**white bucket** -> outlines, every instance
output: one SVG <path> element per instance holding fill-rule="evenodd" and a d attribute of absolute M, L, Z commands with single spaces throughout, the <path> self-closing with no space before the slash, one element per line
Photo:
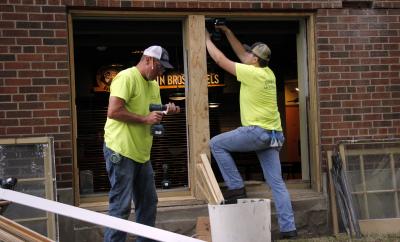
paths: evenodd
<path fill-rule="evenodd" d="M 239 199 L 237 204 L 217 205 L 208 205 L 208 210 L 209 212 L 212 242 L 267 242 L 271 241 L 271 218 L 270 199 Z"/>

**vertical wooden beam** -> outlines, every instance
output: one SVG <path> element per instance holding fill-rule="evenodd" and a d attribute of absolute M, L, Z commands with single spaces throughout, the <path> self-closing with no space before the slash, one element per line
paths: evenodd
<path fill-rule="evenodd" d="M 315 40 L 316 36 L 315 31 L 315 15 L 310 15 L 307 21 L 308 51 L 309 73 L 309 124 L 309 147 L 310 152 L 309 157 L 311 161 L 310 167 L 311 183 L 312 189 L 320 193 L 322 190 L 322 177 L 321 175 L 322 171 L 321 167 L 320 134 L 319 107 L 318 102 L 318 89 L 316 73 L 316 47 Z"/>
<path fill-rule="evenodd" d="M 198 193 L 196 190 L 196 163 L 200 162 L 200 153 L 210 154 L 208 144 L 210 138 L 209 131 L 209 119 L 208 96 L 207 70 L 206 57 L 205 34 L 205 20 L 204 15 L 190 15 L 185 19 L 184 26 L 185 50 L 185 55 L 187 62 L 185 74 L 186 103 L 188 130 L 189 154 L 189 182 L 191 189 L 192 195 L 198 197 Z"/>
<path fill-rule="evenodd" d="M 79 176 L 79 171 L 77 161 L 77 120 L 76 96 L 75 75 L 74 49 L 73 26 L 73 21 L 71 13 L 68 13 L 67 19 L 68 21 L 68 38 L 70 65 L 70 74 L 71 96 L 71 105 L 72 127 L 72 136 L 73 158 L 73 184 L 72 186 L 74 194 L 74 205 L 79 206 L 80 202 Z"/>

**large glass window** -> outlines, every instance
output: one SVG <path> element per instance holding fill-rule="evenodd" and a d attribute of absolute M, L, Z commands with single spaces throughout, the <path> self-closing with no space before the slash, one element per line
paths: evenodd
<path fill-rule="evenodd" d="M 174 102 L 182 108 L 182 112 L 177 115 L 166 116 L 162 122 L 165 129 L 165 135 L 161 137 L 155 137 L 151 157 L 152 162 L 155 173 L 156 186 L 160 189 L 180 189 L 188 186 L 188 165 L 186 127 L 185 99 L 180 94 L 184 89 L 184 81 L 183 77 L 184 69 L 183 60 L 182 21 L 155 20 L 87 19 L 73 20 L 73 31 L 75 75 L 75 93 L 77 137 L 76 143 L 77 163 L 79 173 L 80 195 L 105 193 L 109 191 L 109 183 L 102 151 L 104 129 L 109 95 L 109 86 L 113 78 L 120 70 L 131 67 L 137 64 L 141 57 L 145 48 L 151 45 L 161 45 L 169 52 L 171 63 L 175 68 L 156 79 L 160 83 L 162 103 Z"/>

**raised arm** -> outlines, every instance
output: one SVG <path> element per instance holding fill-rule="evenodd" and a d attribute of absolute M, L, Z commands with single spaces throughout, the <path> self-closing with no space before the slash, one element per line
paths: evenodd
<path fill-rule="evenodd" d="M 208 52 L 213 60 L 217 63 L 216 64 L 226 71 L 235 76 L 236 76 L 236 72 L 235 63 L 226 57 L 215 45 L 211 40 L 209 32 L 208 32 L 206 28 L 206 45 Z"/>
<path fill-rule="evenodd" d="M 219 26 L 215 26 L 215 27 L 220 29 L 226 35 L 227 39 L 235 53 L 242 63 L 244 63 L 245 59 L 244 59 L 246 55 L 246 51 L 242 44 L 237 38 L 233 32 L 225 25 L 217 25 Z"/>

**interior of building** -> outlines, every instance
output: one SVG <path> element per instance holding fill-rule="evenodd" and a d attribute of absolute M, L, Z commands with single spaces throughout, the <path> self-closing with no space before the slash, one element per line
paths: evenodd
<path fill-rule="evenodd" d="M 165 135 L 161 137 L 155 137 L 151 157 L 156 175 L 156 185 L 158 189 L 180 189 L 188 187 L 188 164 L 185 101 L 184 97 L 185 85 L 185 64 L 184 45 L 181 20 L 123 19 L 74 19 L 73 26 L 76 107 L 77 127 L 77 162 L 80 173 L 80 194 L 106 193 L 109 188 L 104 159 L 102 153 L 103 133 L 109 94 L 109 86 L 113 78 L 120 70 L 134 66 L 139 60 L 144 49 L 151 45 L 161 45 L 169 52 L 171 63 L 175 68 L 157 79 L 159 84 L 163 103 L 174 102 L 183 109 L 179 115 L 166 116 L 163 120 Z M 250 45 L 258 41 L 265 42 L 272 51 L 270 66 L 276 76 L 279 108 L 286 141 L 281 153 L 282 170 L 284 179 L 301 179 L 299 115 L 297 71 L 296 36 L 299 30 L 298 21 L 225 19 L 227 26 L 231 28 L 241 42 Z M 209 56 L 207 60 L 210 129 L 210 137 L 220 133 L 234 129 L 240 125 L 239 102 L 239 84 L 234 77 L 220 69 Z M 234 154 L 239 170 L 246 181 L 264 180 L 261 169 L 255 153 L 239 153 Z M 238 61 L 223 34 L 214 40 L 216 44 L 231 60 Z M 215 35 L 213 19 L 207 19 L 206 28 Z M 212 163 L 213 170 L 219 182 L 223 181 L 214 160 Z"/>

